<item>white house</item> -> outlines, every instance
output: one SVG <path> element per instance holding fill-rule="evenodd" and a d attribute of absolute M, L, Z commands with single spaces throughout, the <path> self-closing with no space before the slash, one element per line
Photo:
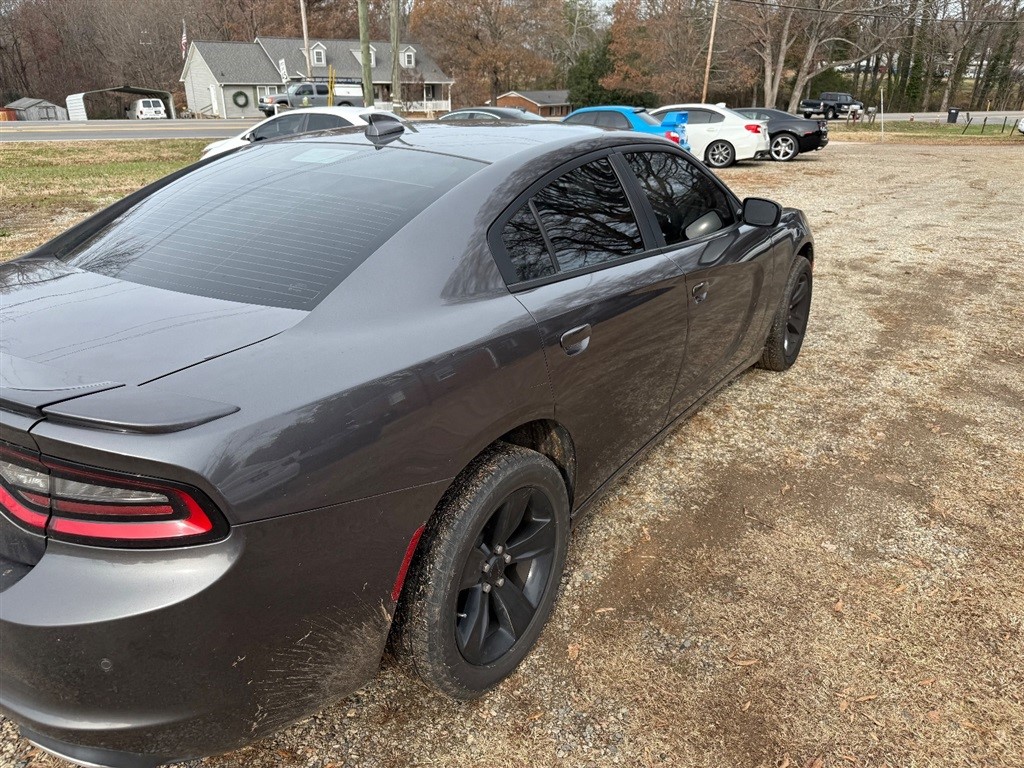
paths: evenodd
<path fill-rule="evenodd" d="M 285 90 L 290 82 L 306 78 L 307 71 L 302 39 L 293 38 L 257 37 L 253 43 L 233 42 L 195 41 L 191 43 L 180 80 L 184 85 L 188 107 L 193 113 L 230 118 L 262 116 L 257 108 L 259 97 Z M 442 71 L 422 46 L 404 42 L 399 51 L 405 108 L 413 112 L 446 111 L 450 109 L 452 79 Z M 327 79 L 329 67 L 333 67 L 337 79 L 361 80 L 361 56 L 359 40 L 316 40 L 310 39 L 310 63 L 313 77 Z M 371 46 L 371 71 L 377 105 L 391 101 L 391 43 L 373 42 Z"/>

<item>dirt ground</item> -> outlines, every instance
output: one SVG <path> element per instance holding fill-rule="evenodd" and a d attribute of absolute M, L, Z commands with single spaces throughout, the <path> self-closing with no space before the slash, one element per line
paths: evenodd
<path fill-rule="evenodd" d="M 745 164 L 721 173 L 739 194 L 769 196 L 807 211 L 816 235 L 815 295 L 808 340 L 797 365 L 787 374 L 750 370 L 679 427 L 614 487 L 576 534 L 556 612 L 536 651 L 509 681 L 480 702 L 459 706 L 427 692 L 388 665 L 364 690 L 270 739 L 230 755 L 190 763 L 211 768 L 451 766 L 761 766 L 819 768 L 835 766 L 1024 766 L 1024 243 L 1024 146 L 833 145 L 791 164 Z M 0 727 L 0 762 L 22 768 L 59 765 L 21 742 L 5 722 Z"/>

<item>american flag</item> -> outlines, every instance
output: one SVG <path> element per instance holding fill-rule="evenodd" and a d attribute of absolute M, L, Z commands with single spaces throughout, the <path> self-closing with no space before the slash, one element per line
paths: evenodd
<path fill-rule="evenodd" d="M 183 18 L 182 25 L 182 34 L 180 43 L 182 60 L 184 60 L 186 56 L 187 42 L 187 37 L 185 23 Z"/>

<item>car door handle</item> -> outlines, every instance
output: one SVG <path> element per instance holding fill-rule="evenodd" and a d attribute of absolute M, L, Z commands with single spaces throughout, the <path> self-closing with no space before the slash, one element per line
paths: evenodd
<path fill-rule="evenodd" d="M 583 352 L 589 344 L 592 330 L 590 324 L 586 324 L 567 331 L 560 336 L 560 344 L 567 355 L 572 356 Z"/>
<path fill-rule="evenodd" d="M 707 298 L 708 294 L 709 284 L 706 282 L 701 282 L 694 286 L 692 290 L 692 295 L 696 303 L 702 303 Z"/>

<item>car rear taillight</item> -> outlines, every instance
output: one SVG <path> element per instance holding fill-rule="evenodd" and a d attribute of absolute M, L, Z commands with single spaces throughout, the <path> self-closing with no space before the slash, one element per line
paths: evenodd
<path fill-rule="evenodd" d="M 665 137 L 677 144 L 681 143 L 680 142 L 680 135 L 678 132 L 670 130 L 665 132 Z"/>
<path fill-rule="evenodd" d="M 748 131 L 755 134 L 761 134 L 761 126 L 758 124 L 747 124 L 743 127 Z"/>
<path fill-rule="evenodd" d="M 58 539 L 119 546 L 167 546 L 198 543 L 223 536 L 227 530 L 227 524 L 210 502 L 197 490 L 169 482 L 80 467 L 46 458 L 40 458 L 3 446 L 0 450 L 0 512 L 21 525 Z"/>

